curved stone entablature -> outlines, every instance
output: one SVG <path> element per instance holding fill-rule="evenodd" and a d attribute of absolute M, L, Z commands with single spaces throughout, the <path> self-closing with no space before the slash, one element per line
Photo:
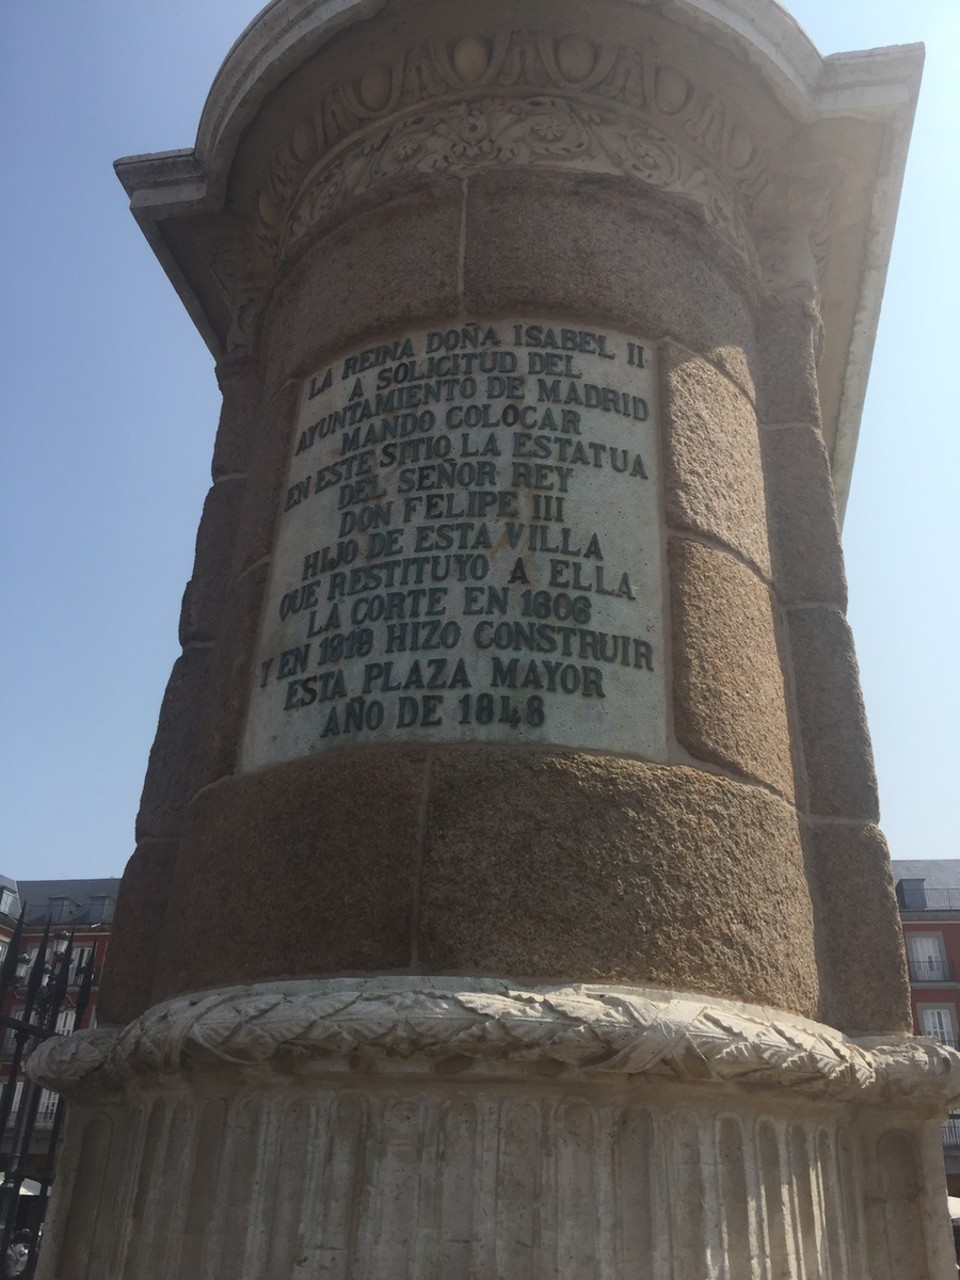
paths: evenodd
<path fill-rule="evenodd" d="M 322 161 L 309 171 L 284 215 L 264 197 L 261 206 L 270 209 L 271 221 L 261 215 L 257 227 L 261 243 L 278 261 L 319 219 L 327 217 L 350 199 L 372 189 L 378 183 L 407 172 L 464 174 L 488 166 L 545 166 L 590 172 L 623 174 L 655 189 L 680 196 L 698 206 L 708 224 L 713 226 L 752 263 L 755 256 L 741 201 L 729 183 L 650 125 L 622 113 L 550 95 L 522 99 L 484 98 L 462 102 L 433 113 L 402 117 L 389 127 Z"/>
<path fill-rule="evenodd" d="M 118 161 L 135 213 L 209 345 L 217 355 L 255 343 L 258 319 L 280 262 L 318 222 L 397 175 L 473 174 L 485 168 L 517 166 L 620 175 L 686 202 L 737 251 L 749 277 L 776 293 L 818 303 L 829 319 L 819 367 L 823 424 L 841 507 L 852 461 L 920 68 L 921 51 L 914 47 L 823 59 L 789 15 L 775 5 L 671 0 L 654 8 L 634 0 L 585 12 L 527 0 L 520 11 L 485 4 L 482 26 L 472 5 L 275 0 L 250 26 L 227 57 L 208 98 L 194 150 Z M 376 19 L 377 49 L 371 58 L 363 27 Z"/>
<path fill-rule="evenodd" d="M 625 173 L 655 188 L 679 193 L 704 208 L 705 216 L 748 256 L 752 255 L 745 217 L 768 181 L 766 156 L 731 108 L 648 50 L 593 42 L 582 36 L 541 31 L 478 31 L 447 42 L 429 40 L 322 93 L 310 114 L 297 122 L 285 144 L 274 152 L 254 210 L 253 222 L 258 242 L 275 262 L 318 216 L 402 171 L 457 172 L 484 165 L 576 165 L 588 171 Z"/>
<path fill-rule="evenodd" d="M 325 1065 L 369 1072 L 414 1070 L 495 1073 L 509 1076 L 573 1074 L 588 1079 L 653 1077 L 694 1083 L 789 1088 L 821 1096 L 883 1105 L 908 1096 L 913 1105 L 939 1108 L 960 1095 L 960 1055 L 933 1042 L 904 1035 L 855 1041 L 826 1026 L 784 1012 L 689 994 L 585 984 L 535 986 L 478 978 L 372 977 L 269 983 L 192 994 L 157 1005 L 122 1030 L 103 1029 L 45 1042 L 31 1057 L 31 1078 L 57 1092 L 111 1089 L 138 1078 L 158 1078 L 212 1066 L 250 1067 L 273 1062 L 286 1074 Z"/>
<path fill-rule="evenodd" d="M 387 104 L 381 112 L 360 109 L 367 75 L 358 83 L 335 89 L 313 118 L 300 121 L 288 141 L 273 154 L 265 183 L 258 191 L 240 243 L 235 230 L 210 245 L 210 267 L 232 318 L 225 345 L 231 350 L 253 344 L 261 306 L 276 271 L 312 230 L 382 184 L 408 174 L 465 176 L 489 168 L 549 168 L 571 172 L 622 176 L 687 203 L 735 250 L 752 276 L 760 270 L 761 257 L 774 278 L 786 278 L 780 252 L 758 252 L 749 223 L 750 210 L 767 182 L 765 160 L 745 130 L 724 120 L 722 107 L 711 96 L 697 95 L 679 73 L 654 72 L 661 98 L 677 105 L 686 136 L 681 143 L 650 122 L 652 115 L 619 91 L 631 85 L 640 57 L 583 42 L 583 59 L 612 67 L 603 83 L 583 86 L 575 97 L 530 92 L 549 77 L 506 75 L 492 82 L 511 96 L 477 96 L 475 86 L 426 80 L 437 96 L 415 98 L 404 110 L 403 96 L 390 90 L 391 78 L 408 79 L 404 58 L 394 68 L 380 68 Z M 500 60 L 503 72 L 528 69 L 545 37 L 526 37 L 524 52 L 506 56 L 519 34 L 511 32 Z M 498 40 L 464 36 L 444 60 L 433 54 L 437 65 L 452 68 L 464 46 L 474 57 Z M 701 153 L 710 141 L 726 158 L 713 163 Z M 330 120 L 334 140 L 324 138 L 320 120 Z M 413 89 L 422 88 L 426 78 L 415 76 Z"/>
<path fill-rule="evenodd" d="M 277 270 L 313 229 L 377 187 L 403 175 L 467 175 L 488 168 L 542 168 L 621 176 L 686 202 L 734 249 L 753 278 L 761 261 L 750 225 L 752 212 L 768 183 L 768 159 L 735 107 L 670 64 L 653 44 L 633 47 L 544 30 L 483 28 L 448 39 L 429 38 L 328 87 L 322 74 L 315 91 L 258 168 L 259 177 L 238 200 L 245 211 L 240 229 L 233 223 L 208 245 L 211 270 L 232 318 L 225 345 L 231 349 L 253 344 L 262 300 Z M 765 254 L 775 279 L 784 278 L 778 253 Z"/>

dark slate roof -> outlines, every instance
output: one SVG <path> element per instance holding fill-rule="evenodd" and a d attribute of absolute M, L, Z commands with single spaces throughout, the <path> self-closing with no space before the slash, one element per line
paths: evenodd
<path fill-rule="evenodd" d="M 52 899 L 67 898 L 71 904 L 68 914 L 64 915 L 62 923 L 74 925 L 102 922 L 99 911 L 93 911 L 93 900 L 105 898 L 116 900 L 120 883 L 120 877 L 91 879 L 49 880 L 29 880 L 11 881 L 7 886 L 17 889 L 18 901 L 8 915 L 18 915 L 23 904 L 27 906 L 25 920 L 26 924 L 43 923 L 50 912 Z"/>
<path fill-rule="evenodd" d="M 945 889 L 949 888 L 960 889 L 960 860 L 949 859 L 931 860 L 894 860 L 891 865 L 894 883 L 902 879 L 923 879 L 929 888 Z"/>

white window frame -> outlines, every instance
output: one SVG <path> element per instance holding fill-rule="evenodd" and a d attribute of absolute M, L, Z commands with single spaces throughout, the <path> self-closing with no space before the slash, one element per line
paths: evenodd
<path fill-rule="evenodd" d="M 921 1035 L 939 1040 L 943 1043 L 957 1043 L 958 1039 L 957 1012 L 955 1005 L 943 1002 L 921 1002 L 917 1001 L 917 1015 Z M 945 1014 L 944 1021 L 947 1027 L 943 1031 L 929 1029 L 925 1024 L 924 1014 L 932 1014 L 936 1013 Z"/>
<path fill-rule="evenodd" d="M 928 930 L 921 931 L 911 930 L 906 933 L 908 957 L 911 967 L 911 980 L 923 982 L 945 982 L 950 981 L 948 964 L 942 931 Z M 915 944 L 921 942 L 933 943 L 940 963 L 943 969 L 943 977 L 937 977 L 932 975 L 924 976 L 922 967 L 928 958 L 915 955 Z"/>
<path fill-rule="evenodd" d="M 55 1030 L 55 1034 L 63 1036 L 72 1033 L 74 1028 L 75 1009 L 71 1006 L 61 1010 L 57 1016 Z"/>
<path fill-rule="evenodd" d="M 52 1126 L 58 1102 L 59 1095 L 42 1088 L 36 1118 L 39 1127 L 48 1128 Z"/>
<path fill-rule="evenodd" d="M 76 946 L 71 957 L 71 967 L 69 981 L 69 986 L 78 986 L 80 982 L 79 967 L 88 961 L 92 963 L 95 958 L 95 944 L 85 944 Z"/>

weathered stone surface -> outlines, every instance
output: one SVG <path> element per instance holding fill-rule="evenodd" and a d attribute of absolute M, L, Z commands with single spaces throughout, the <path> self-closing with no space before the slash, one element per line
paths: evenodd
<path fill-rule="evenodd" d="M 820 318 L 810 304 L 799 301 L 770 298 L 765 302 L 757 326 L 758 339 L 757 410 L 761 423 L 804 423 L 820 426 L 820 406 L 817 373 L 817 353 L 821 332 Z"/>
<path fill-rule="evenodd" d="M 685 539 L 670 540 L 669 557 L 674 634 L 674 708 L 677 739 L 692 755 L 766 783 L 788 797 L 793 795 L 794 786 L 783 677 L 777 635 L 768 588 L 756 575 L 726 554 Z"/>
<path fill-rule="evenodd" d="M 943 1188 L 938 1126 L 929 1119 L 958 1086 L 960 1056 L 898 1036 L 861 1046 L 816 1023 L 759 1007 L 624 988 L 512 985 L 473 979 L 428 980 L 415 976 L 267 984 L 170 1002 L 118 1036 L 102 1029 L 46 1042 L 31 1061 L 32 1078 L 71 1096 L 62 1169 L 85 1161 L 70 1210 L 58 1200 L 45 1230 L 44 1279 L 88 1273 L 158 1280 L 172 1274 L 225 1280 L 244 1275 L 295 1275 L 304 1257 L 331 1257 L 341 1277 L 401 1274 L 411 1280 L 481 1280 L 509 1274 L 496 1260 L 517 1257 L 523 1276 L 594 1277 L 598 1257 L 611 1260 L 611 1277 L 670 1275 L 675 1280 L 701 1280 L 712 1272 L 740 1280 L 769 1280 L 773 1258 L 781 1280 L 847 1275 L 881 1280 L 932 1280 L 954 1266 Z M 110 1068 L 120 1067 L 124 1091 L 109 1088 Z"/>
<path fill-rule="evenodd" d="M 666 517 L 669 527 L 705 534 L 735 549 L 767 575 L 771 572 L 762 466 L 755 413 L 748 399 L 711 364 L 668 341 L 660 349 L 661 393 L 664 413 Z"/>
<path fill-rule="evenodd" d="M 253 650 L 269 566 L 263 564 L 251 570 L 235 581 L 227 598 L 218 641 L 212 652 L 208 702 L 212 714 L 204 714 L 197 750 L 195 773 L 195 789 L 234 771 L 236 763 L 252 676 Z"/>
<path fill-rule="evenodd" d="M 875 826 L 867 825 L 812 823 L 807 834 L 817 956 L 821 990 L 821 1019 L 851 1035 L 911 1029 L 911 1018 L 908 980 L 897 905 L 890 872 L 889 853 L 883 836 Z"/>
<path fill-rule="evenodd" d="M 194 1083 L 238 1069 L 281 1063 L 288 1080 L 311 1078 L 319 1061 L 337 1060 L 351 1071 L 367 1072 L 399 1059 L 434 1066 L 435 1078 L 451 1072 L 462 1081 L 512 1078 L 521 1063 L 529 1075 L 563 1075 L 584 1085 L 614 1085 L 619 1075 L 635 1088 L 647 1077 L 661 1093 L 671 1083 L 718 1087 L 748 1083 L 768 1104 L 776 1101 L 770 1090 L 791 1089 L 793 1099 L 830 1097 L 834 1103 L 853 1102 L 877 1116 L 908 1093 L 923 1108 L 954 1098 L 960 1089 L 960 1054 L 932 1040 L 898 1032 L 852 1038 L 821 1022 L 764 1006 L 642 986 L 519 981 L 491 977 L 380 973 L 238 984 L 198 995 L 190 993 L 156 1004 L 127 1027 L 98 1028 L 67 1037 L 53 1037 L 31 1054 L 28 1075 L 36 1082 L 74 1098 L 145 1080 L 149 1089 L 160 1061 L 170 1073 L 188 1072 Z"/>
<path fill-rule="evenodd" d="M 159 945 L 150 999 L 181 995 L 130 1026 L 41 1046 L 34 1065 L 63 1063 L 58 1082 L 75 1091 L 39 1280 L 401 1276 L 408 1280 L 624 1280 L 628 1276 L 745 1280 L 927 1280 L 947 1273 L 950 1250 L 936 1113 L 958 1087 L 960 1055 L 901 1036 L 861 1046 L 783 1010 L 884 1023 L 879 987 L 854 999 L 840 972 L 889 967 L 890 903 L 870 880 L 876 837 L 834 849 L 818 830 L 800 847 L 787 726 L 801 725 L 814 794 L 845 811 L 866 793 L 851 660 L 833 614 L 793 628 L 799 709 L 785 704 L 780 600 L 772 587 L 754 406 L 767 426 L 818 425 L 818 389 L 840 491 L 849 471 L 920 63 L 917 49 L 823 58 L 773 0 L 485 0 L 272 0 L 230 51 L 202 115 L 195 150 L 128 159 L 118 167 L 147 237 L 218 359 L 226 401 L 213 475 L 248 477 L 240 514 L 209 511 L 185 633 L 215 636 L 209 689 L 172 693 L 148 790 L 190 801 L 176 863 L 167 840 L 155 868 L 138 853 L 120 929 L 114 1016 L 141 1006 Z M 297 750 L 315 750 L 318 706 L 281 682 L 324 669 L 373 685 L 395 654 L 424 654 L 392 690 L 425 689 L 431 655 L 462 640 L 364 633 L 352 605 L 378 597 L 379 622 L 419 620 L 421 559 L 442 518 L 460 531 L 473 515 L 435 506 L 389 569 L 403 589 L 387 597 L 372 539 L 342 555 L 358 576 L 332 582 L 324 550 L 361 503 L 482 486 L 414 467 L 387 492 L 351 480 L 406 465 L 328 431 L 345 469 L 281 479 L 297 413 L 322 410 L 300 381 L 351 350 L 368 378 L 341 388 L 368 420 L 401 406 L 365 407 L 373 379 L 419 392 L 429 376 L 379 345 L 403 330 L 532 317 L 620 333 L 616 360 L 655 382 L 662 362 L 639 363 L 637 345 L 676 343 L 690 358 L 664 357 L 668 479 L 639 471 L 650 522 L 619 537 L 635 498 L 604 484 L 599 454 L 568 459 L 592 470 L 590 504 L 537 509 L 567 479 L 553 427 L 518 414 L 492 428 L 483 499 L 521 499 L 499 518 L 561 525 L 563 542 L 527 539 L 542 595 L 494 644 L 500 653 L 556 654 L 641 672 L 644 627 L 657 646 L 656 680 L 673 679 L 674 722 L 657 701 L 594 716 L 595 736 L 570 686 L 566 745 L 478 743 L 465 707 L 455 745 L 339 747 L 274 765 L 268 747 L 302 713 Z M 618 397 L 615 377 L 597 363 L 565 397 L 614 417 L 623 450 L 656 421 Z M 298 616 L 312 592 L 339 606 L 323 651 L 292 630 L 253 659 L 257 621 Z M 786 500 L 778 570 L 788 603 L 831 577 L 801 569 L 803 485 Z M 472 457 L 449 404 L 502 398 L 481 383 L 464 392 L 454 371 L 430 389 L 437 418 L 416 430 Z M 272 677 L 278 711 L 243 777 L 232 776 L 252 690 Z M 845 922 L 848 879 L 884 940 L 824 942 L 823 930 Z M 630 565 L 622 592 L 570 578 L 561 554 Z M 335 504 L 285 546 L 280 512 L 336 486 Z M 642 555 L 662 569 L 661 526 L 673 528 L 670 593 L 655 574 L 636 593 L 628 584 Z M 538 435 L 543 471 L 514 471 L 520 427 Z M 485 692 L 485 724 L 543 728 Z M 489 556 L 475 579 L 534 583 L 518 558 L 513 577 Z M 772 491 L 803 478 L 780 455 L 768 468 Z M 601 510 L 595 545 L 562 546 Z M 408 443 L 400 420 L 369 441 Z M 267 569 L 288 579 L 264 609 Z M 515 525 L 480 545 L 514 548 Z M 817 368 L 818 300 L 829 320 Z M 597 420 L 584 419 L 584 444 L 599 449 Z M 804 857 L 816 863 L 816 922 Z M 353 694 L 330 678 L 323 701 Z M 672 622 L 673 660 L 658 648 Z M 473 668 L 457 686 L 479 696 Z"/>
<path fill-rule="evenodd" d="M 180 642 L 184 645 L 194 641 L 212 641 L 216 635 L 229 589 L 239 518 L 244 496 L 246 483 L 242 477 L 219 480 L 209 491 L 206 497 L 197 536 L 193 574 L 185 589 L 180 616 Z"/>
<path fill-rule="evenodd" d="M 431 183 L 364 209 L 312 245 L 280 283 L 273 298 L 266 328 L 268 339 L 266 361 L 268 386 L 273 386 L 295 372 L 302 376 L 326 354 L 390 327 L 457 314 L 463 188 L 457 179 L 436 177 Z"/>
<path fill-rule="evenodd" d="M 236 574 L 243 574 L 271 553 L 286 466 L 286 451 L 301 392 L 300 383 L 290 381 L 285 383 L 267 400 L 261 412 L 259 428 L 251 449 L 250 472 L 245 486 L 246 496 L 241 511 L 233 569 Z"/>
<path fill-rule="evenodd" d="M 807 1014 L 817 1006 L 810 906 L 793 808 L 766 792 L 687 769 L 659 767 L 610 757 L 541 754 L 486 748 L 436 750 L 426 811 L 418 957 L 428 971 L 531 975 L 544 979 L 638 982 L 760 1001 Z"/>
<path fill-rule="evenodd" d="M 240 779 L 226 779 L 198 794 L 192 805 L 174 880 L 153 998 L 219 984 L 281 976 L 407 968 L 411 965 L 411 929 L 423 784 L 423 757 L 420 752 L 368 752 L 310 758 Z"/>
<path fill-rule="evenodd" d="M 193 772 L 206 697 L 209 689 L 212 655 L 208 648 L 189 648 L 174 663 L 161 706 L 156 736 L 152 745 L 136 825 L 137 839 L 177 836 L 181 829 L 183 813 L 192 793 Z"/>
<path fill-rule="evenodd" d="M 876 822 L 878 815 L 877 786 L 852 637 L 847 623 L 838 610 L 826 607 L 791 610 L 787 613 L 794 680 L 807 785 L 809 810 L 815 815 L 857 817 Z"/>
<path fill-rule="evenodd" d="M 263 383 L 263 373 L 258 361 L 245 349 L 221 358 L 217 368 L 217 377 L 223 398 L 212 462 L 212 474 L 215 481 L 225 475 L 245 474 L 248 470 L 258 430 Z"/>
<path fill-rule="evenodd" d="M 625 180 L 539 171 L 489 171 L 468 181 L 465 265 L 465 307 L 480 314 L 504 308 L 527 312 L 553 309 L 573 315 L 586 314 L 631 327 L 652 340 L 668 334 L 722 367 L 749 396 L 754 392 L 750 370 L 755 341 L 749 302 L 716 262 L 718 245 L 696 217 L 679 205 L 646 198 Z"/>
<path fill-rule="evenodd" d="M 137 847 L 127 864 L 119 891 L 109 949 L 98 998 L 97 1017 L 100 1024 L 122 1025 L 143 1013 L 149 1006 L 155 966 L 164 928 L 168 900 L 178 846 L 176 841 L 151 841 Z"/>
<path fill-rule="evenodd" d="M 815 427 L 797 426 L 761 431 L 761 441 L 768 486 L 776 591 L 784 603 L 829 603 L 845 610 L 847 594 L 839 530 L 828 461 L 822 438 Z"/>

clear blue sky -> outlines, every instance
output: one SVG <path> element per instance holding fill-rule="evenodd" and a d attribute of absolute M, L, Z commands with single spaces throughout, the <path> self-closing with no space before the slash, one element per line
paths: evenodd
<path fill-rule="evenodd" d="M 22 877 L 119 875 L 133 847 L 133 823 L 163 688 L 174 657 L 179 601 L 190 567 L 218 411 L 213 362 L 132 219 L 111 166 L 116 156 L 190 146 L 207 89 L 227 48 L 260 6 L 251 0 L 45 0 L 19 0 L 0 15 L 0 148 L 5 194 L 0 210 L 4 292 L 0 409 L 5 493 L 0 530 L 5 606 L 2 632 L 0 872 Z M 958 614 L 960 420 L 956 396 L 959 277 L 955 237 L 960 197 L 956 141 L 960 115 L 960 4 L 954 0 L 795 0 L 791 9 L 824 53 L 925 40 L 927 64 L 845 529 L 851 609 L 880 778 L 883 822 L 895 858 L 960 856 L 954 800 L 960 773 Z"/>

